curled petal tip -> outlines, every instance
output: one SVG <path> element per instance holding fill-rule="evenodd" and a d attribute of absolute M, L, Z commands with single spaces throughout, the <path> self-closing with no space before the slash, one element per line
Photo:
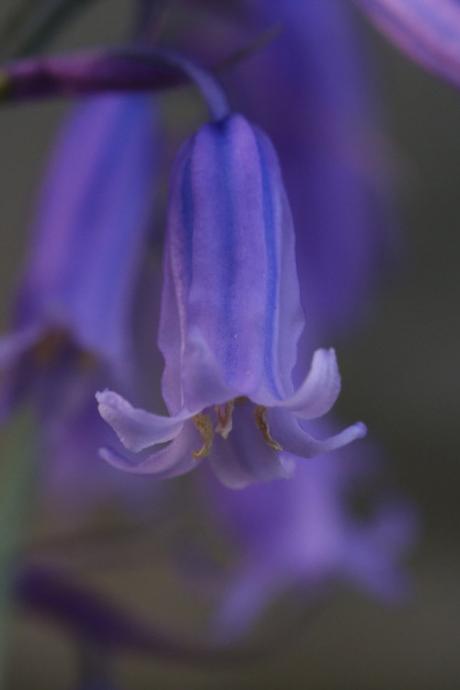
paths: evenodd
<path fill-rule="evenodd" d="M 312 436 L 296 418 L 288 412 L 284 411 L 277 411 L 271 417 L 271 424 L 273 432 L 281 443 L 286 453 L 302 458 L 312 458 L 336 450 L 364 437 L 367 432 L 367 428 L 362 422 L 358 422 L 344 429 L 340 432 L 336 434 L 323 439 L 318 439 Z"/>
<path fill-rule="evenodd" d="M 353 426 L 355 430 L 355 438 L 357 439 L 364 438 L 367 434 L 368 430 L 366 425 L 362 422 L 360 421 L 356 423 Z"/>
<path fill-rule="evenodd" d="M 341 383 L 336 354 L 333 348 L 319 349 L 314 352 L 310 369 L 303 382 L 294 394 L 280 405 L 300 417 L 307 419 L 314 419 L 327 413 L 335 403 L 340 393 Z"/>
<path fill-rule="evenodd" d="M 98 404 L 103 404 L 106 397 L 112 393 L 109 389 L 105 389 L 101 391 L 97 391 L 95 394 L 95 397 Z"/>
<path fill-rule="evenodd" d="M 113 429 L 125 447 L 132 452 L 138 452 L 154 445 L 172 440 L 179 434 L 183 426 L 184 420 L 181 416 L 167 417 L 149 413 L 141 409 L 135 408 L 125 399 L 113 391 L 106 390 L 96 394 L 99 412 L 102 417 Z"/>
<path fill-rule="evenodd" d="M 362 422 L 358 422 L 349 426 L 339 433 L 329 438 L 325 443 L 325 450 L 326 452 L 340 448 L 349 444 L 356 440 L 364 438 L 367 433 L 367 426 Z"/>

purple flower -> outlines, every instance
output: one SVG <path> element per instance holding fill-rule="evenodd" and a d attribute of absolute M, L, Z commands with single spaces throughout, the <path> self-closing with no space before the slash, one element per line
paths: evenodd
<path fill-rule="evenodd" d="M 307 432 L 304 422 L 326 414 L 338 398 L 340 382 L 334 350 L 316 350 L 308 373 L 297 387 L 293 380 L 299 340 L 306 326 L 301 306 L 295 260 L 294 230 L 275 152 L 266 135 L 237 114 L 205 126 L 181 149 L 173 178 L 165 250 L 162 307 L 158 343 L 165 359 L 163 394 L 171 416 L 159 416 L 134 407 L 111 390 L 97 394 L 100 412 L 129 451 L 138 454 L 157 444 L 172 443 L 145 456 L 126 458 L 110 449 L 102 450 L 103 457 L 117 467 L 137 473 L 153 473 L 165 478 L 192 470 L 198 459 L 208 456 L 212 467 L 224 484 L 239 488 L 254 481 L 291 476 L 295 466 L 294 456 L 306 458 L 338 448 L 365 434 L 365 426 L 360 422 L 325 440 L 316 440 Z M 231 435 L 238 446 L 238 454 L 228 454 L 226 439 Z"/>
<path fill-rule="evenodd" d="M 155 161 L 151 99 L 144 95 L 94 97 L 78 106 L 60 134 L 45 177 L 35 223 L 30 238 L 28 255 L 15 306 L 11 333 L 0 339 L 0 363 L 3 373 L 0 404 L 3 417 L 7 417 L 27 394 L 33 398 L 41 425 L 43 452 L 48 459 L 45 472 L 50 487 L 56 495 L 67 485 L 63 503 L 67 504 L 70 496 L 88 499 L 113 482 L 113 473 L 97 462 L 97 447 L 106 441 L 106 429 L 94 408 L 94 390 L 109 381 L 132 391 L 135 371 L 133 334 L 134 302 L 149 235 Z"/>
<path fill-rule="evenodd" d="M 460 7 L 457 0 L 355 0 L 369 16 L 380 30 L 413 59 L 432 72 L 460 86 Z"/>
<path fill-rule="evenodd" d="M 217 628 L 225 635 L 237 635 L 247 629 L 276 596 L 294 588 L 306 602 L 314 600 L 324 592 L 324 586 L 340 580 L 353 584 L 385 600 L 397 599 L 406 592 L 407 582 L 399 567 L 400 557 L 414 539 L 414 517 L 408 505 L 396 496 L 371 491 L 372 482 L 378 478 L 378 465 L 375 450 L 367 443 L 358 449 L 344 448 L 313 463 L 302 463 L 298 468 L 295 481 L 254 485 L 238 492 L 227 491 L 208 474 L 203 485 L 208 503 L 214 508 L 213 516 L 221 533 L 229 538 L 236 559 L 228 574 L 216 620 Z M 373 495 L 366 512 L 361 515 L 353 506 L 353 498 L 361 489 L 365 496 Z M 228 442 L 229 452 L 239 453 L 238 442 L 231 436 Z M 324 424 L 318 428 L 324 433 Z"/>

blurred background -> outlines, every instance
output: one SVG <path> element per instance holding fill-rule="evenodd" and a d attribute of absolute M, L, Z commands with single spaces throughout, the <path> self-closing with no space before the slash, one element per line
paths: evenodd
<path fill-rule="evenodd" d="M 397 225 L 394 265 L 386 267 L 366 319 L 345 339 L 337 343 L 344 383 L 339 409 L 348 420 L 363 417 L 387 453 L 388 477 L 416 504 L 420 518 L 420 538 L 409 565 L 413 580 L 413 594 L 406 603 L 388 607 L 349 591 L 341 591 L 275 654 L 260 662 L 216 668 L 182 667 L 130 655 L 114 660 L 120 689 L 205 689 L 305 687 L 321 690 L 393 690 L 403 688 L 456 690 L 460 685 L 460 522 L 458 518 L 460 470 L 458 448 L 460 371 L 459 262 L 460 93 L 410 63 L 357 16 L 370 56 L 375 64 L 375 88 L 385 126 L 385 148 L 397 199 Z M 40 174 L 54 130 L 68 103 L 56 102 L 0 107 L 0 210 L 0 302 L 4 330 Z M 167 573 L 155 559 L 155 541 L 131 537 L 131 547 L 116 559 L 109 553 L 101 565 L 83 545 L 92 535 L 87 532 L 69 546 L 63 529 L 46 516 L 35 521 L 30 549 L 39 540 L 64 540 L 69 558 L 88 582 L 153 620 L 172 622 L 192 631 L 203 612 L 187 593 L 172 585 Z M 11 617 L 7 690 L 62 690 L 73 687 L 75 659 L 71 642 L 55 627 L 23 615 Z M 130 22 L 129 3 L 113 0 L 90 7 L 62 32 L 52 46 L 55 51 L 118 41 Z M 264 627 L 276 624 L 276 612 L 264 618 Z M 0 16 L 15 1 L 3 0 Z"/>

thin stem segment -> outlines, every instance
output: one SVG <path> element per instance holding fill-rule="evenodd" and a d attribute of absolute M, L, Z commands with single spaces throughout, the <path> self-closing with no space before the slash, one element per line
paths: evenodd
<path fill-rule="evenodd" d="M 222 119 L 228 112 L 228 103 L 224 92 L 212 74 L 184 57 L 171 53 L 142 48 L 130 47 L 122 50 L 101 52 L 97 51 L 84 52 L 48 58 L 43 57 L 23 60 L 5 65 L 0 71 L 0 100 L 4 102 L 16 102 L 54 97 L 72 97 L 97 93 L 120 91 L 157 91 L 175 87 L 190 81 L 194 82 L 199 89 L 209 108 L 212 117 L 217 120 Z"/>

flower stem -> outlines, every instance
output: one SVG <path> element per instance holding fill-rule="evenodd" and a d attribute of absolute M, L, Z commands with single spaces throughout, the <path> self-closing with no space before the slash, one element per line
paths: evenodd
<path fill-rule="evenodd" d="M 253 54 L 265 48 L 279 33 L 278 27 L 272 27 L 254 38 L 245 46 L 238 48 L 210 69 L 203 69 L 182 56 L 137 46 L 117 50 L 99 51 L 90 51 L 47 57 L 35 57 L 9 62 L 0 67 L 0 102 L 6 103 L 28 101 L 38 99 L 72 97 L 114 91 L 150 91 L 155 92 L 173 88 L 193 81 L 201 91 L 214 118 L 221 119 L 229 112 L 226 96 L 213 74 L 230 69 Z"/>

